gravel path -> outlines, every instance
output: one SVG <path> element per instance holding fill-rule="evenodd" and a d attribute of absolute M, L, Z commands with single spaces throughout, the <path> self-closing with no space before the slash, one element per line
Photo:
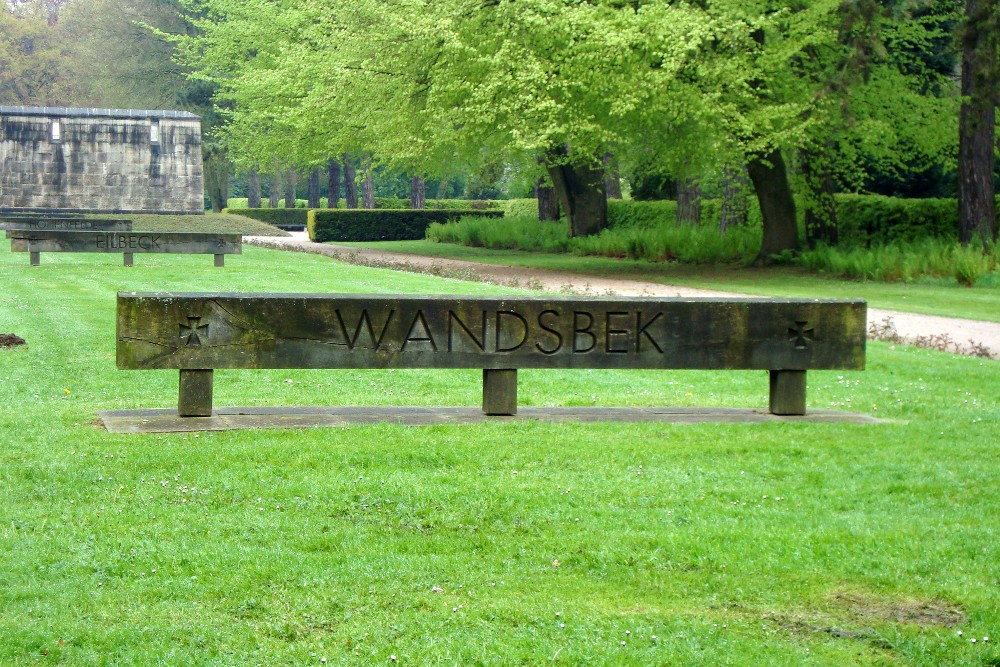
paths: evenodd
<path fill-rule="evenodd" d="M 293 232 L 288 237 L 244 237 L 244 242 L 250 245 L 322 254 L 349 263 L 440 275 L 463 279 L 534 288 L 552 292 L 570 292 L 601 295 L 610 294 L 623 296 L 718 297 L 747 295 L 632 280 L 590 276 L 569 273 L 481 263 L 311 242 L 305 232 Z M 923 340 L 949 341 L 967 353 L 975 348 L 986 347 L 994 359 L 1000 359 L 1000 323 L 936 316 L 869 308 L 868 313 L 869 325 L 881 329 L 889 321 L 896 334 L 906 341 Z"/>

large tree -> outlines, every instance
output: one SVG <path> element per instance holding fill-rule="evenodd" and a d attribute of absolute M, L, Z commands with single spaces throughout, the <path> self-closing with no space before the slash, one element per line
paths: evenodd
<path fill-rule="evenodd" d="M 963 98 L 959 129 L 960 138 L 958 171 L 959 209 L 959 233 L 962 244 L 978 242 L 984 245 L 997 242 L 997 227 L 994 180 L 996 107 L 1000 101 L 1000 63 L 998 59 L 998 41 L 1000 37 L 1000 11 L 995 0 L 966 0 L 966 20 L 961 33 L 962 65 L 961 85 Z"/>
<path fill-rule="evenodd" d="M 63 42 L 56 31 L 49 22 L 47 14 L 28 10 L 33 8 L 18 5 L 7 11 L 0 11 L 0 104 L 17 105 L 34 105 L 57 104 L 63 101 L 58 92 L 65 81 L 65 66 L 68 61 Z"/>

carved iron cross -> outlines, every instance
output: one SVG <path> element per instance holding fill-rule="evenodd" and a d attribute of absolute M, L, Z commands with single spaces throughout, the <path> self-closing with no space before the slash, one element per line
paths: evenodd
<path fill-rule="evenodd" d="M 188 325 L 180 324 L 180 337 L 186 346 L 201 346 L 202 341 L 201 336 L 207 337 L 209 324 L 200 324 L 202 317 L 188 316 Z"/>
<path fill-rule="evenodd" d="M 788 329 L 789 340 L 794 342 L 794 349 L 807 349 L 810 341 L 814 341 L 814 328 L 808 326 L 808 321 L 796 321 L 794 328 L 790 327 Z"/>

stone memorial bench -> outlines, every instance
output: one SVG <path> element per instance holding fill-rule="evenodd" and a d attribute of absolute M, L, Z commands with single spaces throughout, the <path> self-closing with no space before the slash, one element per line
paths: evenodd
<path fill-rule="evenodd" d="M 212 416 L 214 369 L 483 368 L 483 411 L 488 415 L 514 415 L 517 409 L 517 369 L 733 369 L 770 371 L 770 412 L 777 415 L 805 415 L 807 370 L 864 368 L 866 337 L 866 303 L 861 300 L 805 300 L 754 298 L 605 298 L 567 297 L 208 293 L 119 293 L 117 299 L 117 366 L 121 369 L 180 369 L 178 415 L 182 417 Z"/>
<path fill-rule="evenodd" d="M 238 234 L 226 234 L 191 232 L 96 231 L 36 229 L 26 230 L 14 229 L 9 231 L 12 252 L 31 252 L 31 266 L 39 265 L 41 252 L 91 252 L 124 254 L 124 266 L 133 266 L 133 253 L 204 254 L 212 254 L 215 258 L 215 266 L 224 266 L 225 254 L 240 254 L 242 250 L 242 236 Z"/>
<path fill-rule="evenodd" d="M 93 231 L 132 231 L 132 221 L 124 219 L 110 219 L 84 218 L 75 218 L 39 219 L 8 221 L 0 224 L 0 228 L 5 229 L 5 237 L 11 238 L 11 231 L 39 231 L 43 230 L 56 231 L 76 230 Z"/>

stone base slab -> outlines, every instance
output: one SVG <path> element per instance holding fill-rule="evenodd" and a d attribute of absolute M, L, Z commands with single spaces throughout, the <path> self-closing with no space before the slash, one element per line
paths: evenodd
<path fill-rule="evenodd" d="M 179 417 L 176 409 L 144 409 L 101 411 L 96 413 L 109 433 L 152 433 L 214 431 L 248 429 L 336 427 L 351 425 L 385 423 L 413 426 L 448 424 L 475 424 L 491 422 L 536 421 L 563 423 L 621 422 L 706 423 L 758 423 L 769 422 L 876 424 L 888 422 L 867 415 L 827 410 L 811 410 L 805 416 L 780 416 L 769 413 L 766 409 L 737 408 L 653 407 L 519 407 L 516 416 L 486 416 L 479 407 L 415 407 L 411 406 L 319 407 L 288 406 L 284 407 L 219 407 L 208 417 Z"/>

